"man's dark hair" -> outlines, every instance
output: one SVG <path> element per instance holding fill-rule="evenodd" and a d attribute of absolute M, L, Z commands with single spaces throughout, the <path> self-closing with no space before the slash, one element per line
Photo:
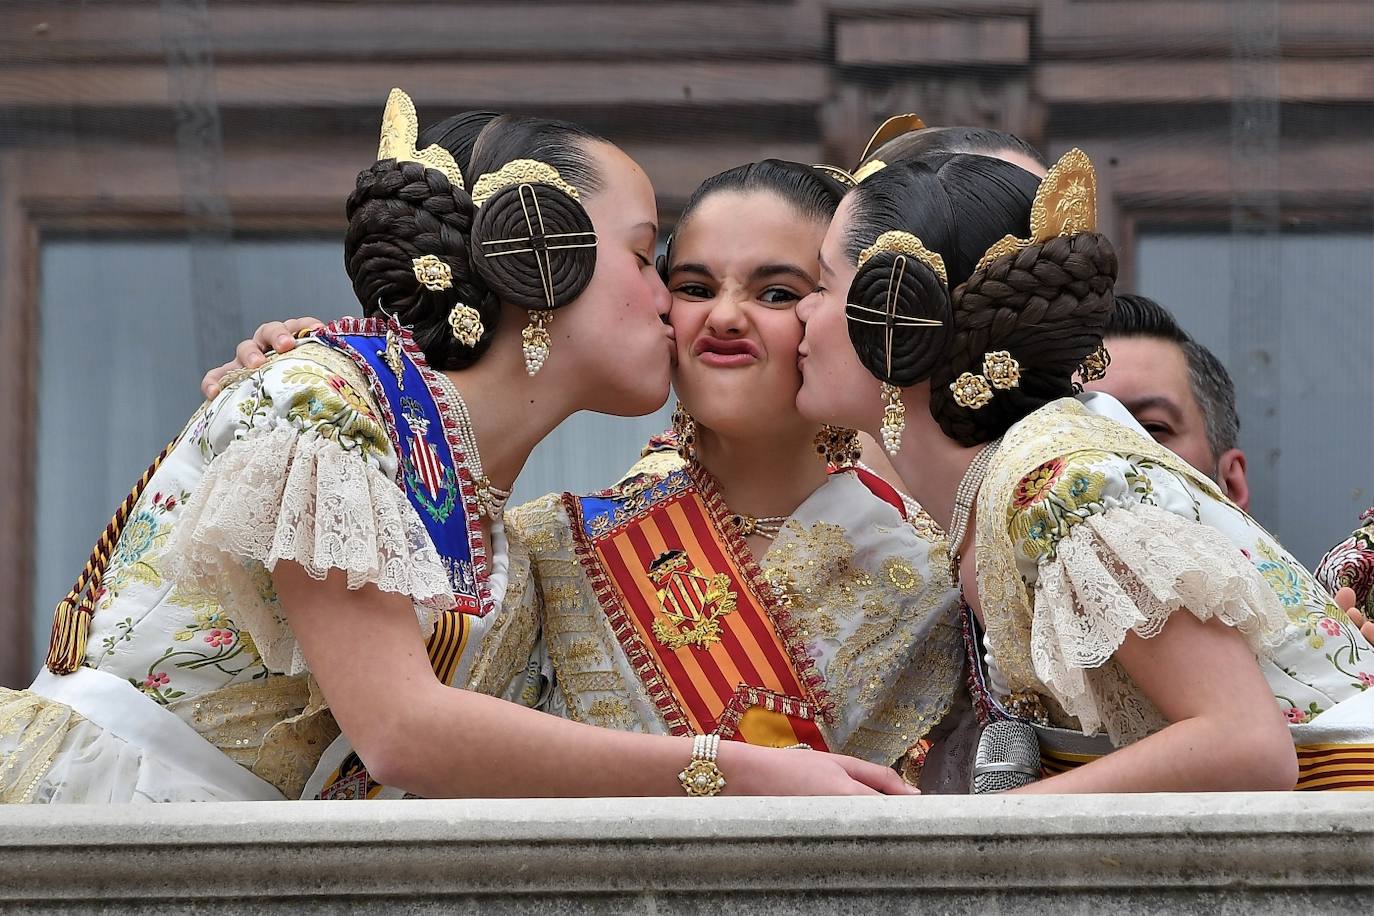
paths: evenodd
<path fill-rule="evenodd" d="M 1237 410 L 1234 384 L 1227 370 L 1216 356 L 1181 328 L 1172 314 L 1156 301 L 1141 295 L 1118 293 L 1115 298 L 1115 307 L 1108 322 L 1104 336 L 1153 338 L 1175 343 L 1183 351 L 1189 371 L 1190 388 L 1202 411 L 1209 445 L 1215 459 L 1237 445 L 1240 426 Z"/>

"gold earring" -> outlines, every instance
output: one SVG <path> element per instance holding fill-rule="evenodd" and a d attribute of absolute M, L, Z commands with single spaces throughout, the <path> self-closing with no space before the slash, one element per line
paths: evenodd
<path fill-rule="evenodd" d="M 993 397 L 992 387 L 983 375 L 975 375 L 965 371 L 949 386 L 956 404 L 967 409 L 977 410 L 990 403 Z"/>
<path fill-rule="evenodd" d="M 1008 351 L 1003 350 L 985 353 L 983 364 L 983 375 L 993 388 L 1001 390 L 1009 390 L 1018 386 L 1020 379 L 1020 366 L 1018 361 L 1010 355 Z"/>
<path fill-rule="evenodd" d="M 522 346 L 527 374 L 532 377 L 541 369 L 548 357 L 551 345 L 551 338 L 546 326 L 553 318 L 553 310 L 530 310 L 530 322 L 522 331 Z"/>
<path fill-rule="evenodd" d="M 843 427 L 824 425 L 814 438 L 816 450 L 827 465 L 841 468 L 853 465 L 860 460 L 862 453 L 857 431 Z"/>
<path fill-rule="evenodd" d="M 448 319 L 453 335 L 458 342 L 467 347 L 475 347 L 485 332 L 480 313 L 474 308 L 462 302 L 458 302 L 451 311 Z"/>
<path fill-rule="evenodd" d="M 901 390 L 890 383 L 882 383 L 881 392 L 885 404 L 881 430 L 884 449 L 891 455 L 895 456 L 901 448 L 901 438 L 905 428 L 905 406 L 901 400 Z"/>
<path fill-rule="evenodd" d="M 697 427 L 694 419 L 686 410 L 682 403 L 677 401 L 672 417 L 672 425 L 677 441 L 677 452 L 685 462 L 691 463 L 696 460 Z"/>

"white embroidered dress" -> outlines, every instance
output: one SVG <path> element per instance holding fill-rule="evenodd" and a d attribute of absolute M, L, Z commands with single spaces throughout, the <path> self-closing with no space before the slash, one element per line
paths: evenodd
<path fill-rule="evenodd" d="M 150 481 L 117 542 L 90 631 L 84 666 L 65 678 L 43 671 L 29 691 L 0 690 L 0 800 L 11 802 L 122 802 L 295 797 L 336 732 L 275 596 L 269 571 L 282 559 L 298 563 L 318 579 L 337 569 L 354 588 L 367 584 L 412 598 L 421 634 L 429 633 L 438 614 L 454 605 L 444 564 L 396 478 L 397 458 L 365 379 L 351 360 L 319 344 L 307 343 L 240 377 L 198 412 Z M 493 533 L 493 567 L 504 567 L 504 537 L 498 526 Z"/>

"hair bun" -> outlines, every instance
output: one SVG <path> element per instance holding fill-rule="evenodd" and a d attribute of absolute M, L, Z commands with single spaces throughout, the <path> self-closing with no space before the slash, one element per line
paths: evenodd
<path fill-rule="evenodd" d="M 978 270 L 955 292 L 955 327 L 948 353 L 931 379 L 931 412 L 947 435 L 967 446 L 995 439 L 1018 420 L 1048 402 L 1074 394 L 1073 373 L 1100 344 L 1113 306 L 1113 291 L 1118 261 L 1109 239 L 1095 232 L 1085 232 L 1070 236 L 1062 236 L 1009 253 Z M 997 391 L 987 405 L 973 410 L 956 404 L 949 385 L 964 372 L 980 373 L 985 353 L 1005 350 L 1019 362 L 1020 380 L 1015 388 Z"/>
<path fill-rule="evenodd" d="M 943 356 L 951 330 L 952 307 L 947 285 L 931 266 L 919 258 L 893 251 L 877 251 L 868 257 L 857 271 L 849 290 L 846 311 L 850 339 L 864 366 L 881 380 L 902 387 L 911 385 L 929 377 Z"/>
<path fill-rule="evenodd" d="M 590 282 L 596 265 L 596 238 L 590 217 L 577 199 L 564 191 L 543 183 L 523 182 L 497 191 L 483 202 L 474 221 L 472 231 L 474 269 L 501 300 L 532 310 L 560 308 L 577 298 Z"/>

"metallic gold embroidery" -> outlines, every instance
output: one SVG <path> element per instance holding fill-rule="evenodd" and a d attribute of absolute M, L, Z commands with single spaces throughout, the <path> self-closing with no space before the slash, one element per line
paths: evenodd
<path fill-rule="evenodd" d="M 652 628 L 654 635 L 663 646 L 675 651 L 689 645 L 704 650 L 721 640 L 721 626 L 718 619 L 735 611 L 738 597 L 731 587 L 728 574 L 718 573 L 708 578 L 690 566 L 686 554 L 680 550 L 671 550 L 654 559 L 648 570 L 664 615 L 655 619 Z"/>

